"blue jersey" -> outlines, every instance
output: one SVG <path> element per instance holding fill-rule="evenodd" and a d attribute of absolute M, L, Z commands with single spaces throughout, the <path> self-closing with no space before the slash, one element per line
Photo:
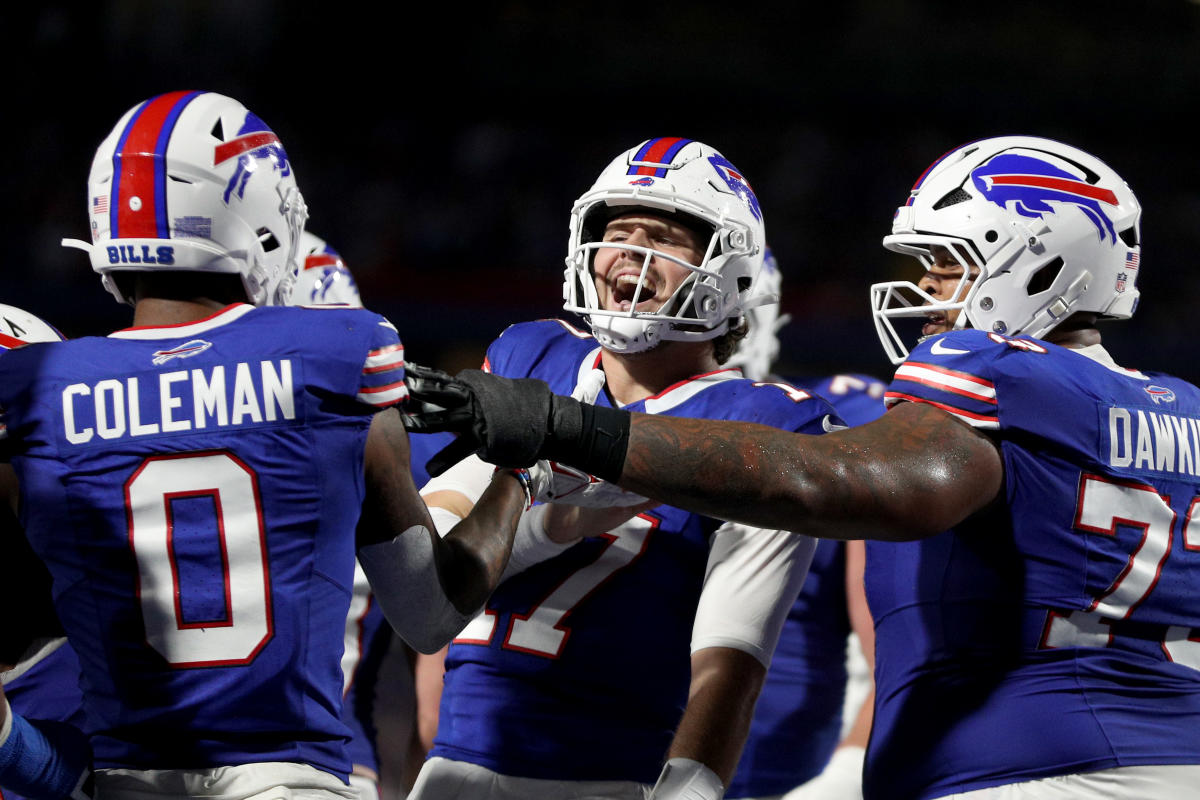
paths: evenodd
<path fill-rule="evenodd" d="M 851 629 L 847 610 L 845 545 L 833 540 L 820 540 L 799 597 L 788 615 L 759 699 L 738 767 L 725 796 L 730 798 L 757 797 L 782 794 L 820 774 L 839 742 L 846 683 L 846 642 Z M 840 375 L 793 384 L 830 400 L 839 416 L 850 426 L 864 424 L 883 415 L 884 383 L 864 375 Z"/>
<path fill-rule="evenodd" d="M 966 330 L 921 344 L 897 371 L 886 400 L 929 403 L 986 432 L 999 443 L 1006 477 L 1000 501 L 946 533 L 917 542 L 867 544 L 867 592 L 876 627 L 876 716 L 864 774 L 867 798 L 925 798 L 1056 775 L 1135 765 L 1200 763 L 1200 534 L 1191 524 L 1200 496 L 1200 389 L 1168 375 L 1136 373 L 1042 341 Z"/>
<path fill-rule="evenodd" d="M 239 303 L 199 322 L 19 348 L 0 357 L 0 407 L 21 485 L 21 521 L 32 545 L 51 572 L 56 611 L 78 656 L 97 768 L 204 768 L 260 761 L 300 761 L 344 777 L 347 772 L 340 661 L 354 567 L 354 531 L 364 495 L 363 452 L 372 412 L 404 399 L 403 350 L 394 328 L 380 316 L 358 309 L 255 308 Z"/>
<path fill-rule="evenodd" d="M 607 535 L 586 539 L 554 558 L 536 565 L 502 583 L 482 612 L 450 646 L 437 736 L 431 755 L 475 763 L 504 774 L 543 779 L 655 781 L 687 699 L 690 671 L 690 637 L 709 555 L 709 538 L 722 522 L 668 506 L 661 506 L 639 515 Z M 783 384 L 758 384 L 741 378 L 738 370 L 723 370 L 684 381 L 659 394 L 627 406 L 628 410 L 704 418 L 746 420 L 793 430 L 820 432 L 831 410 L 827 403 Z M 580 376 L 599 364 L 600 351 L 594 339 L 558 321 L 549 320 L 510 327 L 489 349 L 488 364 L 496 374 L 545 379 L 557 393 L 570 394 Z M 610 405 L 604 392 L 595 402 Z"/>

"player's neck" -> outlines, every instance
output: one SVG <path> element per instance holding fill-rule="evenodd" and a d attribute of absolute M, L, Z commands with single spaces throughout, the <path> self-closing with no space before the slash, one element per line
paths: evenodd
<path fill-rule="evenodd" d="M 712 342 L 665 341 L 651 350 L 634 354 L 619 354 L 602 350 L 602 365 L 606 375 L 606 385 L 615 402 L 623 406 L 660 393 L 671 386 L 696 375 L 713 371 L 719 368 L 714 357 Z"/>
<path fill-rule="evenodd" d="M 137 301 L 134 312 L 133 327 L 158 327 L 183 324 L 204 319 L 225 308 L 227 304 L 210 298 L 197 298 L 185 300 L 150 297 L 143 297 Z"/>
<path fill-rule="evenodd" d="M 1096 318 L 1094 314 L 1080 313 L 1070 317 L 1043 338 L 1047 341 L 1066 348 L 1076 349 L 1101 344 L 1101 337 L 1099 331 L 1095 328 Z"/>

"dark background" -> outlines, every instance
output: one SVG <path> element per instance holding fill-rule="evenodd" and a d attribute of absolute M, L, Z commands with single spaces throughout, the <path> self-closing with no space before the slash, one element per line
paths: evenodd
<path fill-rule="evenodd" d="M 63 235 L 87 239 L 86 180 L 93 150 L 127 108 L 154 94 L 177 89 L 207 89 L 236 97 L 269 123 L 285 144 L 311 212 L 309 228 L 341 251 L 358 277 L 365 302 L 397 323 L 411 359 L 451 368 L 477 363 L 484 345 L 510 322 L 558 314 L 570 206 L 612 157 L 652 135 L 697 138 L 718 148 L 749 177 L 762 203 L 769 238 L 784 270 L 784 308 L 794 319 L 782 333 L 781 372 L 798 375 L 851 370 L 891 374 L 869 319 L 867 286 L 874 281 L 920 274 L 915 265 L 878 245 L 913 180 L 938 155 L 969 139 L 1018 132 L 1059 138 L 1099 155 L 1126 178 L 1144 205 L 1142 303 L 1137 319 L 1104 328 L 1106 344 L 1122 364 L 1200 378 L 1192 344 L 1200 277 L 1193 263 L 1200 237 L 1197 130 L 1190 116 L 1200 88 L 1200 5 L 1188 0 L 987 3 L 881 0 L 818 3 L 722 2 L 416 4 L 306 3 L 278 0 L 129 0 L 85 4 L 45 2 L 33 9 L 0 11 L 4 34 L 3 210 L 4 274 L 0 301 L 28 308 L 74 336 L 127 326 L 130 312 L 107 296 L 82 253 L 58 247 Z"/>

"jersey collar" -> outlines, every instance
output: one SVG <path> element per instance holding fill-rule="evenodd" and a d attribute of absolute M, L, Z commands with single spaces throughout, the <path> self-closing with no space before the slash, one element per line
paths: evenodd
<path fill-rule="evenodd" d="M 212 315 L 193 322 L 163 326 L 147 326 L 126 328 L 109 334 L 109 338 L 140 340 L 151 340 L 195 336 L 225 325 L 239 319 L 256 307 L 243 303 L 235 303 L 224 308 Z"/>

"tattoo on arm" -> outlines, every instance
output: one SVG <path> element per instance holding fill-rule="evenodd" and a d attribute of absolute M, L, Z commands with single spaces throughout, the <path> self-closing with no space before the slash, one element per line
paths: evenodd
<path fill-rule="evenodd" d="M 871 424 L 822 436 L 798 434 L 755 424 L 634 414 L 621 485 L 629 490 L 698 512 L 768 528 L 796 530 L 832 538 L 916 539 L 943 531 L 989 503 L 1002 488 L 1003 468 L 998 446 L 987 437 L 944 412 L 926 404 L 904 403 Z"/>

